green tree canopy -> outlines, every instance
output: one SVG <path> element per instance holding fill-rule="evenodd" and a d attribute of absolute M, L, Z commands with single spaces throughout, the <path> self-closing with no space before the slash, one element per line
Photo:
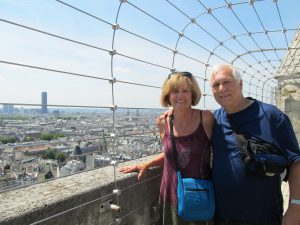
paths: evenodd
<path fill-rule="evenodd" d="M 57 152 L 57 155 L 56 153 L 55 157 L 58 162 L 64 162 L 66 159 L 66 154 L 62 152 Z"/>
<path fill-rule="evenodd" d="M 0 141 L 2 144 L 13 143 L 14 143 L 18 140 L 14 137 L 0 136 Z"/>
<path fill-rule="evenodd" d="M 61 137 L 65 137 L 65 136 L 64 134 L 56 133 L 55 134 L 49 133 L 42 133 L 40 137 L 41 140 L 47 140 L 49 141 L 60 138 Z"/>
<path fill-rule="evenodd" d="M 56 151 L 58 150 L 52 149 L 51 149 L 47 150 L 47 151 L 43 153 L 42 158 L 45 159 L 50 159 L 57 160 L 59 162 L 63 162 L 65 161 L 67 157 L 65 153 L 61 152 Z"/>

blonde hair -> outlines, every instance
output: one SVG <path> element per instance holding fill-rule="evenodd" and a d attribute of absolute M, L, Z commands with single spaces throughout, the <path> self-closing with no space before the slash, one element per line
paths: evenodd
<path fill-rule="evenodd" d="M 162 87 L 161 100 L 161 105 L 164 107 L 172 106 L 170 104 L 169 97 L 171 92 L 172 92 L 180 86 L 187 84 L 191 91 L 192 95 L 192 106 L 194 106 L 198 104 L 200 100 L 201 96 L 201 91 L 199 87 L 198 83 L 194 77 L 185 75 L 187 73 L 185 72 L 177 72 L 170 75 L 169 76 L 164 82 Z M 188 73 L 188 74 L 192 75 L 189 73 Z"/>

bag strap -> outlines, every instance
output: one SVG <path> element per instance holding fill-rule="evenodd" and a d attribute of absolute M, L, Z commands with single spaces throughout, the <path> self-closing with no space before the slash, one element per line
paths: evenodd
<path fill-rule="evenodd" d="M 227 117 L 233 132 L 235 135 L 237 142 L 238 146 L 241 156 L 242 160 L 251 158 L 250 157 L 250 154 L 248 150 L 247 149 L 247 140 L 248 140 L 243 134 L 241 130 L 237 125 L 232 116 L 233 115 L 227 114 Z"/>
<path fill-rule="evenodd" d="M 179 171 L 178 161 L 178 157 L 177 152 L 175 140 L 173 130 L 173 116 L 172 114 L 169 118 L 170 126 L 170 134 L 172 146 L 174 156 L 175 160 L 176 171 Z"/>
<path fill-rule="evenodd" d="M 231 114 L 227 114 L 227 117 L 231 127 L 234 133 L 241 135 L 243 135 L 242 131 L 241 130 L 237 125 Z"/>
<path fill-rule="evenodd" d="M 231 114 L 227 114 L 227 117 L 230 124 L 232 128 L 233 132 L 237 133 L 238 135 L 242 135 L 246 140 L 250 139 L 252 137 L 256 139 L 258 141 L 268 144 L 274 148 L 275 149 L 276 149 L 278 154 L 280 154 L 286 158 L 287 158 L 287 154 L 280 148 L 270 142 L 263 139 L 259 137 L 249 133 L 241 130 L 236 123 L 232 115 Z M 245 134 L 249 136 L 249 138 L 245 137 L 244 133 Z"/>

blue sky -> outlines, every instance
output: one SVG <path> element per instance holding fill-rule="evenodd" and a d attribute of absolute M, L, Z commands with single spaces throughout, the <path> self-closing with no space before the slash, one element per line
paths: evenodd
<path fill-rule="evenodd" d="M 63 1 L 98 18 L 96 19 L 79 12 L 57 1 L 51 0 L 0 0 L 0 60 L 88 75 L 96 77 L 111 79 L 111 59 L 106 50 L 110 50 L 112 46 L 113 31 L 110 24 L 115 23 L 118 9 L 120 5 L 120 0 L 87 0 L 83 1 L 73 0 Z M 149 62 L 158 66 L 151 65 L 116 55 L 112 65 L 114 76 L 119 80 L 161 87 L 163 81 L 170 72 L 168 68 L 172 67 L 173 54 L 169 49 L 175 48 L 179 36 L 171 28 L 181 31 L 190 23 L 189 19 L 177 10 L 167 1 L 158 0 L 146 1 L 133 0 L 123 4 L 120 8 L 118 22 L 123 29 L 135 33 L 163 46 L 158 46 L 121 30 L 117 30 L 115 38 L 114 47 L 118 53 Z M 62 105 L 108 106 L 114 102 L 117 106 L 132 107 L 160 108 L 159 98 L 160 94 L 160 88 L 141 87 L 117 82 L 114 87 L 114 98 L 112 98 L 112 88 L 107 80 L 85 78 L 21 67 L 0 63 L 0 102 L 7 102 L 39 104 L 42 90 L 48 92 L 48 103 Z M 198 17 L 197 22 L 219 40 L 225 40 L 231 37 L 212 17 L 205 13 L 203 5 L 209 8 L 224 6 L 224 1 L 202 0 L 203 6 L 196 0 L 175 0 L 170 2 L 190 17 Z M 187 39 L 182 39 L 178 44 L 177 49 L 191 58 L 180 55 L 176 55 L 174 67 L 178 70 L 185 70 L 190 71 L 198 77 L 205 78 L 207 75 L 203 64 L 190 59 L 194 58 L 202 62 L 208 62 L 209 53 Z M 279 0 L 278 3 L 284 26 L 288 29 L 298 28 L 300 19 L 299 13 L 300 1 L 296 0 Z M 281 22 L 276 13 L 275 2 L 266 0 L 255 2 L 256 8 L 267 30 L 279 30 Z M 249 4 L 241 4 L 234 7 L 238 16 L 251 32 L 262 31 L 262 27 Z M 189 26 L 184 34 L 207 49 L 214 49 L 218 43 L 197 26 Z M 223 23 L 230 32 L 241 34 L 245 32 L 233 15 L 228 13 L 228 9 L 215 10 L 214 14 Z M 97 47 L 98 49 L 73 43 L 5 22 L 5 20 L 84 43 Z M 276 46 L 286 47 L 284 36 L 279 32 L 274 32 L 269 34 Z M 230 61 L 233 57 L 230 51 L 223 48 L 217 48 L 215 53 Z M 235 41 L 227 41 L 226 46 L 235 52 L 245 52 Z M 269 41 L 261 33 L 255 36 L 260 45 L 271 47 Z M 255 43 L 247 40 L 245 36 L 241 36 L 238 40 L 250 49 L 256 49 Z M 205 100 L 205 107 L 214 109 L 219 107 L 209 95 Z M 199 78 L 199 83 L 203 92 L 210 94 L 209 85 Z M 211 57 L 209 65 L 223 61 L 216 57 Z M 287 35 L 288 41 L 292 40 L 294 32 L 290 31 Z M 277 59 L 272 53 L 266 52 L 268 59 Z M 155 20 L 136 8 L 137 7 L 160 21 Z M 243 68 L 243 62 L 237 62 L 237 66 Z M 285 53 L 279 50 L 278 54 L 281 58 Z M 230 1 L 234 4 L 248 1 Z M 203 98 L 198 107 L 204 107 Z M 255 93 L 256 89 L 245 87 Z M 244 58 L 252 63 L 253 58 Z M 279 62 L 273 62 L 276 67 Z M 167 24 L 169 28 L 161 23 Z"/>

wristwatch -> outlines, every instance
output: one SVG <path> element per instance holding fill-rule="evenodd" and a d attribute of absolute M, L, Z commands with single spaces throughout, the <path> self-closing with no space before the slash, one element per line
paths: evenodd
<path fill-rule="evenodd" d="M 300 205 L 300 200 L 298 199 L 292 199 L 294 198 L 290 199 L 289 203 L 290 201 L 290 203 Z"/>

